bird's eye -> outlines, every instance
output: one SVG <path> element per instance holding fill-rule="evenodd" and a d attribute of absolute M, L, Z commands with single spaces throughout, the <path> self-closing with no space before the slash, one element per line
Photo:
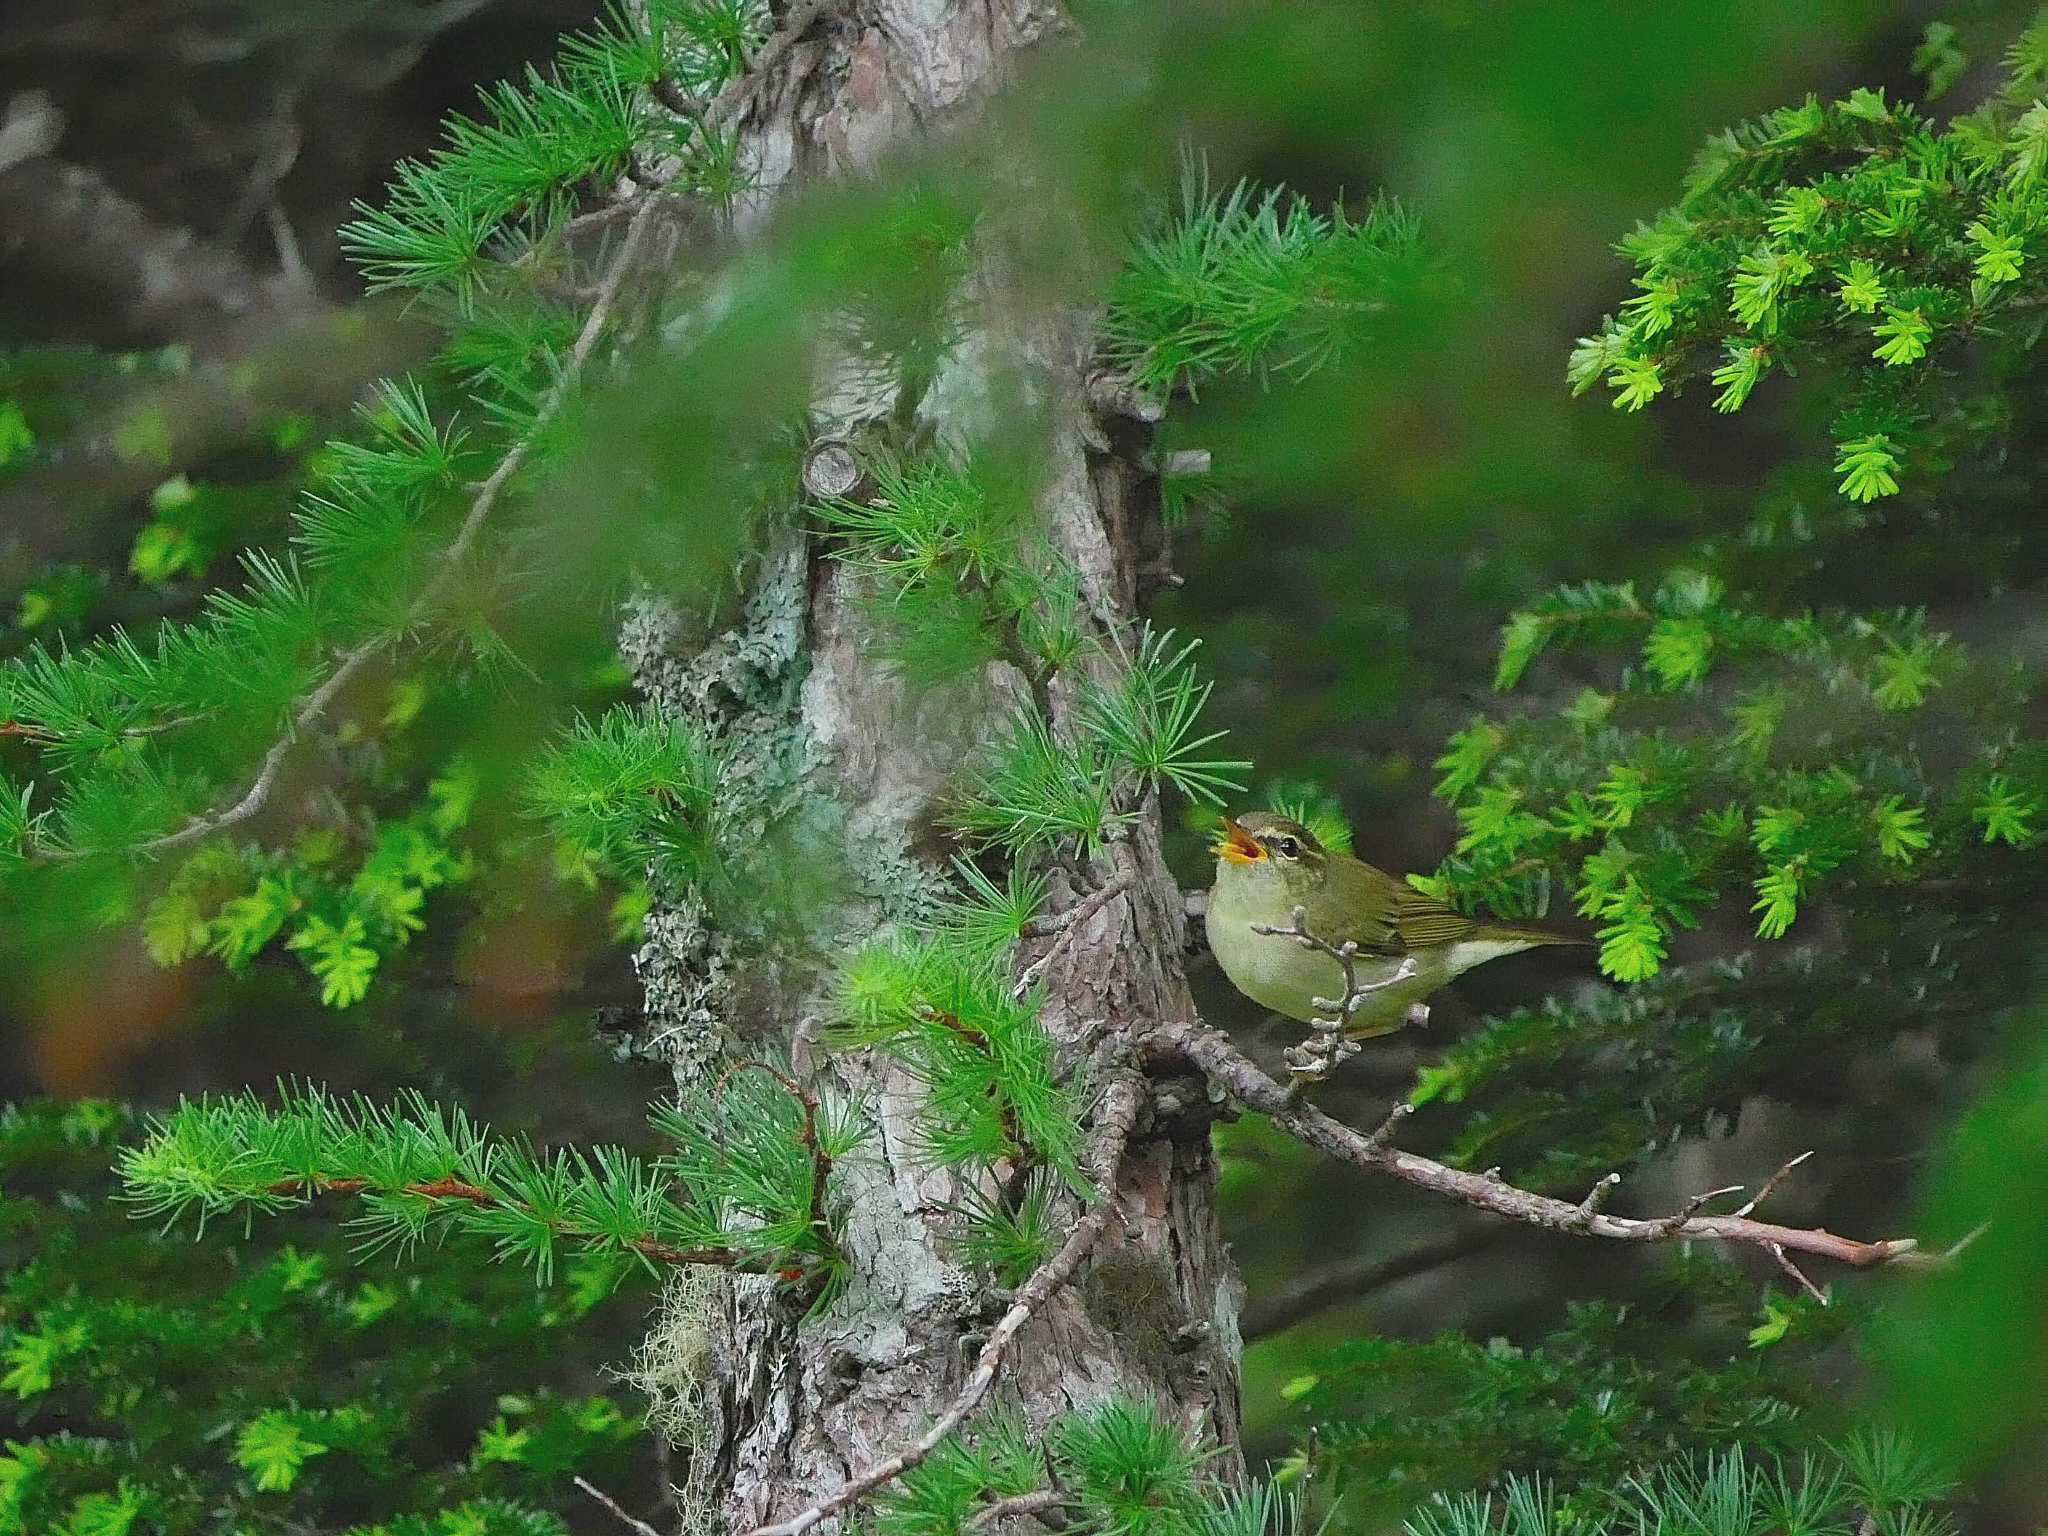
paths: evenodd
<path fill-rule="evenodd" d="M 1276 851 L 1284 857 L 1292 859 L 1298 857 L 1300 852 L 1300 846 L 1297 840 L 1291 837 L 1283 837 L 1276 841 Z"/>

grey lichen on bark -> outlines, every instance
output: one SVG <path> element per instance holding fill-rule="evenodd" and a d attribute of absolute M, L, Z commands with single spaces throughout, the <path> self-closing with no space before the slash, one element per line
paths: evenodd
<path fill-rule="evenodd" d="M 733 748 L 732 807 L 745 814 L 802 820 L 830 895 L 806 913 L 806 953 L 768 955 L 685 893 L 662 892 L 638 960 L 647 991 L 646 1039 L 670 1053 L 683 1080 L 736 1050 L 781 1052 L 868 1108 L 878 1134 L 838 1171 L 851 1284 L 832 1305 L 804 1318 L 763 1278 L 734 1277 L 711 1331 L 702 1456 L 728 1529 L 743 1530 L 811 1502 L 910 1439 L 948 1404 L 1005 1299 L 991 1280 L 956 1263 L 946 1238 L 959 1180 L 929 1163 L 916 1130 L 920 1085 L 881 1053 L 819 1050 L 816 1030 L 828 1010 L 832 960 L 895 923 L 917 921 L 946 886 L 941 810 L 965 760 L 999 729 L 1023 682 L 1000 662 L 980 681 L 952 691 L 912 687 L 885 662 L 857 575 L 816 549 L 793 477 L 787 505 L 764 509 L 768 533 L 737 622 L 704 644 L 655 596 L 633 610 L 623 642 L 638 683 L 655 705 L 705 723 Z M 1217 1228 L 1205 1099 L 1191 1115 L 1145 1115 L 1125 1158 L 1106 1239 L 1088 1268 L 1035 1318 L 999 1392 L 1036 1423 L 1116 1393 L 1147 1399 L 1221 1450 L 1219 1469 L 1237 1468 L 1237 1283 Z M 791 185 L 874 168 L 909 139 L 966 123 L 1026 51 L 1065 29 L 1056 7 L 1020 0 L 970 7 L 915 0 L 828 6 L 809 33 L 780 50 L 736 123 L 756 183 L 741 238 Z M 1157 515 L 1136 462 L 1115 456 L 1088 412 L 1088 316 L 1056 307 L 982 305 L 983 322 L 917 390 L 916 425 L 937 449 L 975 439 L 992 411 L 1022 410 L 1038 434 L 1040 513 L 1047 546 L 1078 574 L 1088 622 L 1112 657 L 1139 603 L 1140 526 Z M 1089 1055 L 1160 1020 L 1192 1017 L 1183 977 L 1184 903 L 1162 857 L 1157 807 L 1151 805 L 1100 857 L 1055 869 L 1051 909 L 1071 908 L 1110 880 L 1124 887 L 1067 937 L 1044 971 L 1044 1021 L 1070 1070 L 1084 1075 Z M 899 408 L 893 381 L 827 365 L 813 401 L 814 436 L 853 441 Z M 1045 689 L 1056 726 L 1070 725 L 1079 681 L 1055 675 Z M 991 284 L 1002 262 L 985 251 L 973 281 Z"/>

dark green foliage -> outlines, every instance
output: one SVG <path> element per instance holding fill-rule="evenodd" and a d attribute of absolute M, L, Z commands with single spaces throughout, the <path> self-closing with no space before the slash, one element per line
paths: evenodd
<path fill-rule="evenodd" d="M 1012 694 L 1007 727 L 963 763 L 944 826 L 974 858 L 905 899 L 919 922 L 845 962 L 836 1039 L 891 1054 L 925 1090 L 913 1128 L 930 1160 L 959 1172 L 958 1256 L 1011 1285 L 1043 1261 L 1077 1192 L 1086 1083 L 1058 1056 L 1014 955 L 1060 869 L 1100 880 L 1159 800 L 1220 801 L 1248 765 L 1218 758 L 1194 645 L 1161 628 L 1091 638 L 1094 600 L 1043 534 L 1038 478 L 1008 443 L 933 442 L 922 396 L 970 323 L 976 200 L 942 179 L 879 195 L 871 229 L 762 242 L 711 306 L 632 297 L 672 374 L 750 375 L 700 421 L 585 388 L 583 312 L 631 209 L 594 207 L 622 173 L 680 157 L 680 187 L 728 207 L 742 177 L 702 106 L 738 72 L 769 18 L 750 2 L 658 3 L 569 42 L 555 71 L 499 88 L 345 234 L 373 284 L 411 290 L 450 330 L 432 372 L 379 390 L 348 439 L 323 449 L 286 558 L 258 553 L 197 622 L 41 650 L 0 677 L 0 712 L 37 751 L 28 782 L 0 787 L 0 848 L 19 866 L 122 866 L 227 803 L 306 725 L 337 738 L 336 814 L 299 812 L 274 849 L 209 840 L 171 869 L 54 906 L 144 918 L 160 960 L 210 952 L 239 967 L 276 942 L 303 956 L 331 1004 L 351 1003 L 417 927 L 425 892 L 471 871 L 470 812 L 509 782 L 554 830 L 566 876 L 627 885 L 626 921 L 656 882 L 727 919 L 745 860 L 813 868 L 775 841 L 782 802 L 734 783 L 774 754 L 724 736 L 746 662 L 702 682 L 704 721 L 618 708 L 551 736 L 560 708 L 522 712 L 515 772 L 436 764 L 424 803 L 378 760 L 430 691 L 404 673 L 357 710 L 306 713 L 334 678 L 431 655 L 437 694 L 533 667 L 520 624 L 540 603 L 691 573 L 721 598 L 793 477 L 758 472 L 812 380 L 820 333 L 899 386 L 861 497 L 810 509 L 810 545 L 854 571 L 904 680 Z M 2026 579 L 2039 565 L 1999 519 L 2028 498 L 2008 487 L 1879 563 L 1860 544 L 1878 516 L 2024 454 L 2044 127 L 2032 33 L 2016 56 L 2014 93 L 1942 133 L 1872 92 L 1787 110 L 1712 147 L 1680 210 L 1628 241 L 1642 292 L 1573 361 L 1576 382 L 1606 378 L 1630 410 L 1709 372 L 1725 413 L 1798 368 L 1830 406 L 1842 505 L 1771 501 L 1645 599 L 1615 566 L 1543 598 L 1489 566 L 1486 604 L 1514 602 L 1495 679 L 1522 708 L 1457 735 L 1438 767 L 1464 836 L 1430 888 L 1514 916 L 1545 914 L 1555 883 L 1599 929 L 1605 971 L 1639 991 L 1512 1011 L 1445 1049 L 1414 1098 L 1469 1106 L 1448 1155 L 1557 1183 L 1639 1160 L 1781 1081 L 1790 1062 L 1868 1055 L 1914 1023 L 1963 1060 L 2013 990 L 1995 930 L 2035 932 L 2011 867 L 2038 844 L 2048 779 L 2025 685 L 1988 647 L 1955 645 L 1918 605 Z M 1719 1282 L 1694 1273 L 1656 1303 L 1588 1305 L 1536 1346 L 1352 1341 L 1295 1394 L 1319 1424 L 1291 1469 L 1377 1502 L 1543 1470 L 1569 1483 L 1568 1506 L 1513 1482 L 1500 1524 L 1532 1536 L 1571 1525 L 1832 1536 L 1866 1517 L 1885 1536 L 1943 1530 L 1893 1443 L 1872 1438 L 1835 1451 L 1814 1480 L 1689 1457 L 1724 1443 L 1809 1447 L 1807 1351 L 1841 1325 L 1800 1299 L 1694 1317 Z M 540 1156 L 419 1097 L 388 1110 L 311 1091 L 185 1104 L 122 1160 L 131 1193 L 149 1214 L 210 1216 L 359 1197 L 365 1247 L 480 1235 L 545 1277 L 574 1263 L 592 1293 L 637 1261 L 768 1269 L 822 1307 L 844 1280 L 832 1170 L 868 1121 L 758 1061 L 727 1061 L 655 1122 L 674 1150 L 649 1161 L 612 1148 Z M 1360 218 L 1189 179 L 1181 214 L 1138 241 L 1103 310 L 1100 354 L 1137 394 L 1178 398 L 1326 370 L 1338 389 L 1399 368 L 1367 355 L 1420 263 L 1415 226 L 1390 203 Z M 1296 1506 L 1267 1483 L 1223 1491 L 1197 1447 L 1150 1407 L 1117 1400 L 1030 1435 L 1001 1418 L 948 1445 L 881 1500 L 878 1525 L 896 1533 L 961 1531 L 995 1498 L 1044 1490 L 1080 1532 L 1257 1536 L 1293 1528 Z M 373 1448 L 352 1407 L 283 1402 L 236 1419 L 233 1452 L 256 1493 L 281 1493 Z M 1732 908 L 1765 940 L 1844 937 L 1843 955 L 1665 970 L 1684 934 Z M 701 433 L 743 513 L 700 545 L 702 466 L 615 452 L 619 420 L 666 440 Z M 159 578 L 188 570 L 185 491 L 166 481 L 144 561 Z M 145 1488 L 114 1483 L 70 1519 L 113 1529 L 144 1520 Z M 1490 1534 L 1494 1506 L 1470 1500 L 1417 1519 L 1416 1536 Z M 478 1466 L 542 1455 L 511 1410 L 478 1441 Z M 63 1329 L 21 1334 L 12 1368 L 37 1381 L 73 1348 Z M 1985 911 L 1919 924 L 1933 880 L 1983 892 Z M 624 483 L 672 516 L 577 519 Z M 1169 524 L 1210 478 L 1159 465 Z M 1259 569 L 1290 592 L 1324 578 L 1319 552 Z M 0 460 L 35 453 L 41 424 L 0 414 Z M 1837 611 L 1814 596 L 1845 566 L 1880 566 Z M 1927 35 L 1930 82 L 1959 71 L 1953 37 Z M 1275 801 L 1334 827 L 1342 812 L 1292 787 Z M 486 528 L 477 484 L 499 485 L 507 511 Z M 1796 1091 L 1850 1098 L 1816 1069 Z"/>
<path fill-rule="evenodd" d="M 617 1329 L 605 1268 L 577 1261 L 564 1288 L 540 1294 L 522 1274 L 485 1265 L 459 1246 L 423 1252 L 405 1272 L 351 1271 L 338 1233 L 301 1223 L 269 1240 L 189 1243 L 118 1218 L 109 1206 L 109 1158 L 137 1129 L 125 1109 L 91 1100 L 10 1107 L 0 1118 L 0 1390 L 11 1426 L 0 1462 L 0 1531 L 13 1536 L 203 1536 L 228 1527 L 252 1533 L 320 1528 L 394 1536 L 560 1536 L 582 1517 L 571 1473 L 626 1491 L 645 1447 L 636 1412 L 555 1364 L 567 1327 Z"/>
<path fill-rule="evenodd" d="M 1525 1346 L 1449 1333 L 1424 1341 L 1366 1337 L 1335 1345 L 1286 1390 L 1309 1427 L 1289 1468 L 1362 1510 L 1399 1510 L 1421 1497 L 1492 1486 L 1505 1469 L 1536 1469 L 1579 1510 L 1596 1510 L 1636 1472 L 1707 1446 L 1739 1445 L 1751 1453 L 1790 1454 L 1811 1447 L 1840 1420 L 1831 1392 L 1802 1367 L 1850 1326 L 1840 1307 L 1824 1312 L 1803 1296 L 1767 1296 L 1760 1311 L 1752 1282 L 1727 1266 L 1702 1257 L 1670 1264 L 1634 1303 L 1575 1303 L 1564 1325 Z"/>
<path fill-rule="evenodd" d="M 1914 1415 L 1920 1441 L 1963 1472 L 1981 1480 L 2007 1471 L 2027 1480 L 2039 1466 L 2041 1437 L 2048 1429 L 2048 1405 L 2035 1387 L 2048 1360 L 2048 1320 L 2039 1305 L 2048 1258 L 2048 1210 L 2037 1197 L 2048 1161 L 2048 1037 L 2039 1004 L 2017 1010 L 1998 1074 L 1980 1101 L 1964 1116 L 1930 1168 L 1918 1218 L 1940 1241 L 1970 1239 L 1966 1258 L 1885 1309 L 1872 1333 L 1871 1353 L 1881 1369 L 1885 1395 L 1896 1411 Z"/>
<path fill-rule="evenodd" d="M 487 91 L 478 117 L 455 119 L 442 152 L 400 167 L 391 199 L 343 232 L 374 285 L 411 288 L 450 322 L 450 342 L 433 371 L 375 388 L 351 433 L 311 455 L 311 479 L 289 529 L 262 527 L 204 481 L 163 478 L 130 563 L 150 583 L 191 577 L 239 540 L 283 536 L 243 557 L 244 583 L 206 593 L 199 615 L 41 643 L 0 673 L 0 722 L 35 751 L 28 777 L 0 779 L 0 879 L 74 888 L 69 902 L 112 913 L 149 907 L 152 951 L 168 964 L 208 949 L 239 966 L 274 941 L 306 961 L 330 1005 L 353 1003 L 418 926 L 417 893 L 468 869 L 468 851 L 451 847 L 450 802 L 429 785 L 449 769 L 344 749 L 397 736 L 423 712 L 473 722 L 480 688 L 539 694 L 548 713 L 589 695 L 588 646 L 564 647 L 533 633 L 533 473 L 561 457 L 581 370 L 573 349 L 597 272 L 616 244 L 569 229 L 583 201 L 605 197 L 634 152 L 677 155 L 678 189 L 730 196 L 729 149 L 709 126 L 649 110 L 651 90 L 714 93 L 733 78 L 766 22 L 751 0 L 680 2 L 619 11 L 564 46 L 557 69 Z M 134 860 L 240 823 L 290 778 L 309 728 L 334 736 L 349 797 L 376 805 L 367 837 L 339 802 L 273 840 L 291 851 L 210 847 L 163 878 Z M 391 823 L 434 831 L 438 871 L 413 858 L 398 892 L 385 877 Z M 64 424 L 41 410 L 8 429 L 8 463 L 28 463 Z M 35 594 L 37 618 L 89 619 L 90 612 L 58 571 Z M 170 458 L 169 419 L 152 403 L 158 427 L 127 432 L 128 454 Z M 471 765 L 494 796 L 505 774 L 503 733 L 484 727 L 492 752 Z M 661 535 L 655 529 L 591 578 L 609 585 Z M 573 846 L 577 876 L 624 849 Z M 428 646 L 442 649 L 418 675 L 384 676 Z M 561 599 L 564 559 L 550 553 L 550 596 Z M 495 839 L 487 852 L 519 862 L 518 851 Z"/>

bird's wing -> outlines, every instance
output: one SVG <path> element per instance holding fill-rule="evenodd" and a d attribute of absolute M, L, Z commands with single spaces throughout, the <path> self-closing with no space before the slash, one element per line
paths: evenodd
<path fill-rule="evenodd" d="M 1331 872 L 1349 888 L 1343 892 L 1342 909 L 1356 915 L 1336 942 L 1355 941 L 1363 952 L 1394 956 L 1457 941 L 1470 936 L 1478 926 L 1470 918 L 1399 879 L 1361 861 L 1349 860 Z"/>
<path fill-rule="evenodd" d="M 1410 885 L 1405 880 L 1399 882 L 1400 892 L 1395 909 L 1395 924 L 1405 950 L 1413 950 L 1454 943 L 1472 936 L 1479 928 L 1473 919 Z"/>

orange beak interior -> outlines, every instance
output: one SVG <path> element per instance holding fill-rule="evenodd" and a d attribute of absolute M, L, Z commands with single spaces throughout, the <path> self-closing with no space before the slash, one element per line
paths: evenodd
<path fill-rule="evenodd" d="M 1255 863 L 1266 858 L 1265 851 L 1255 838 L 1233 819 L 1224 817 L 1222 834 L 1212 846 L 1212 851 L 1220 858 L 1241 864 Z"/>

